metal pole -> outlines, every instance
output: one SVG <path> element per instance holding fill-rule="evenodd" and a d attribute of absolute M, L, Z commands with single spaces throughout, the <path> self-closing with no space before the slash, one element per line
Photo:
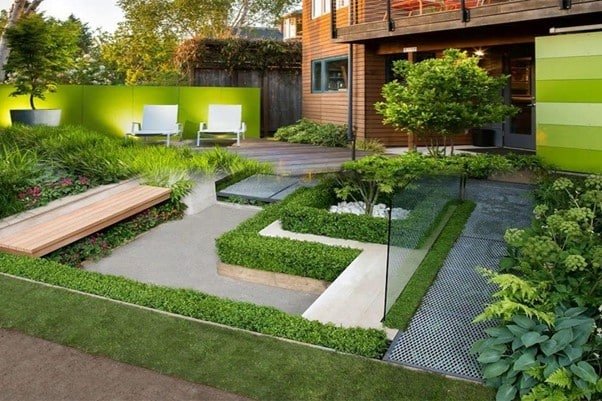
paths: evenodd
<path fill-rule="evenodd" d="M 390 250 L 391 248 L 392 214 L 392 205 L 393 201 L 392 201 L 387 209 L 388 217 L 388 231 L 387 254 L 385 270 L 386 275 L 385 276 L 384 304 L 384 309 L 382 321 L 386 318 L 387 310 L 387 298 L 389 275 Z"/>
<path fill-rule="evenodd" d="M 461 6 L 462 22 L 464 22 L 465 23 L 470 21 L 470 9 L 467 8 L 465 0 L 461 0 Z"/>
<path fill-rule="evenodd" d="M 353 93 L 353 75 L 354 51 L 353 44 L 349 44 L 348 71 L 348 81 L 347 85 L 348 97 L 348 126 L 347 137 L 348 141 L 352 143 L 351 154 L 351 159 L 356 161 L 356 136 L 353 127 L 353 120 L 354 116 L 353 111 L 353 100 L 354 102 Z"/>

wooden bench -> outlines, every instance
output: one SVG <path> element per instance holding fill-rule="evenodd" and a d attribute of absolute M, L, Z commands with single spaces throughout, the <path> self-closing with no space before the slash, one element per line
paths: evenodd
<path fill-rule="evenodd" d="M 54 210 L 52 216 L 38 216 L 39 222 L 33 221 L 24 221 L 13 225 L 8 229 L 0 230 L 0 251 L 16 254 L 40 257 L 121 221 L 169 199 L 171 191 L 169 189 L 135 184 L 136 185 L 125 185 L 116 192 L 95 201 L 83 204 L 81 208 L 65 207 L 65 212 Z"/>

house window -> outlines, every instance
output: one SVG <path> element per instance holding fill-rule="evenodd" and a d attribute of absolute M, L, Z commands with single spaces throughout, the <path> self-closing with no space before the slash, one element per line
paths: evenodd
<path fill-rule="evenodd" d="M 284 20 L 283 27 L 283 38 L 284 40 L 288 40 L 293 39 L 297 37 L 297 29 L 296 18 L 288 18 Z"/>
<path fill-rule="evenodd" d="M 339 57 L 322 60 L 317 60 L 312 62 L 312 92 L 331 92 L 346 91 L 348 84 L 348 57 Z"/>
<path fill-rule="evenodd" d="M 316 18 L 328 13 L 330 13 L 331 9 L 331 0 L 312 0 L 312 18 Z"/>

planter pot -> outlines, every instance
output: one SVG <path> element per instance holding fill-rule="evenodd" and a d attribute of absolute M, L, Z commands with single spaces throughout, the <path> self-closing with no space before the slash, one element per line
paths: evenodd
<path fill-rule="evenodd" d="M 495 146 L 495 131 L 491 129 L 471 129 L 472 137 L 472 141 L 474 146 L 481 147 L 491 147 Z"/>
<path fill-rule="evenodd" d="M 42 109 L 38 110 L 10 110 L 12 124 L 36 125 L 57 126 L 60 124 L 61 113 L 61 109 Z"/>

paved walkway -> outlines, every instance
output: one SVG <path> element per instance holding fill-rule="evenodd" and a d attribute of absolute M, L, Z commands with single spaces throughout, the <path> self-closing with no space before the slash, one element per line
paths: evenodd
<path fill-rule="evenodd" d="M 180 288 L 192 288 L 208 294 L 275 307 L 289 313 L 302 314 L 314 301 L 318 295 L 245 282 L 221 276 L 217 272 L 218 259 L 215 248 L 215 239 L 257 213 L 261 209 L 253 207 L 219 203 L 193 215 L 187 216 L 182 220 L 166 223 L 150 231 L 134 241 L 117 249 L 109 256 L 96 263 L 86 266 L 87 270 L 127 277 L 138 281 Z"/>
<path fill-rule="evenodd" d="M 475 270 L 477 266 L 496 268 L 507 249 L 502 237 L 507 228 L 528 226 L 531 218 L 532 206 L 529 195 L 530 187 L 518 184 L 497 183 L 489 181 L 468 181 L 467 198 L 475 201 L 477 205 L 460 237 L 449 254 L 435 281 L 424 298 L 407 331 L 399 333 L 385 356 L 389 361 L 455 376 L 473 379 L 480 379 L 480 369 L 475 358 L 469 354 L 470 347 L 477 340 L 485 336 L 484 329 L 491 325 L 487 323 L 476 325 L 471 323 L 489 301 L 495 289 Z"/>
<path fill-rule="evenodd" d="M 114 361 L 107 358 L 89 355 L 74 349 L 12 331 L 0 329 L 0 401 L 31 401 L 35 400 L 54 401 L 139 401 L 178 401 L 182 400 L 227 401 L 248 401 L 249 399 L 210 387 L 177 379 L 149 370 Z"/>
<path fill-rule="evenodd" d="M 387 261 L 387 245 L 365 243 L 316 235 L 291 232 L 282 229 L 280 222 L 276 221 L 261 231 L 261 235 L 273 237 L 283 237 L 297 240 L 315 242 L 336 246 L 343 246 L 356 249 L 361 249 L 362 253 L 352 262 L 302 315 L 309 320 L 317 320 L 324 323 L 332 323 L 346 327 L 358 327 L 383 329 L 382 319 L 384 314 L 385 300 L 385 280 Z M 425 246 L 419 249 L 396 248 L 402 262 L 398 273 L 399 281 L 397 297 L 424 258 L 433 241 L 443 228 L 443 222 L 435 231 Z M 396 334 L 397 330 L 388 330 L 391 339 Z"/>

